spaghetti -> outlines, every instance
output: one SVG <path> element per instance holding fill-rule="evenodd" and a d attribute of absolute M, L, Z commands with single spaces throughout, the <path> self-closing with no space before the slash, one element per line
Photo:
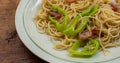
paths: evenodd
<path fill-rule="evenodd" d="M 75 41 L 80 38 L 81 34 L 85 32 L 89 33 L 86 35 L 88 35 L 96 31 L 97 31 L 97 35 L 96 39 L 99 40 L 100 45 L 100 49 L 105 52 L 107 47 L 113 47 L 120 46 L 120 45 L 119 41 L 117 41 L 120 37 L 120 13 L 113 10 L 112 6 L 109 4 L 112 3 L 108 0 L 78 0 L 71 2 L 67 2 L 67 0 L 43 0 L 42 3 L 41 8 L 40 6 L 40 11 L 36 14 L 35 18 L 35 22 L 39 32 L 42 33 L 48 33 L 46 34 L 50 35 L 52 41 L 54 45 L 54 48 L 57 50 L 64 50 L 68 49 L 73 45 L 74 41 Z M 48 15 L 51 10 L 51 7 L 54 6 L 60 7 L 66 11 L 68 15 L 69 19 L 68 23 L 69 22 L 72 22 L 73 18 L 74 18 L 80 13 L 84 10 L 88 8 L 88 7 L 92 5 L 93 4 L 98 4 L 99 6 L 98 10 L 94 16 L 87 16 L 91 18 L 87 24 L 86 28 L 82 31 L 82 33 L 78 33 L 77 35 L 73 36 L 67 35 L 57 29 L 55 25 L 48 19 Z M 61 18 L 59 20 L 60 23 L 63 23 L 64 20 L 64 16 L 61 15 Z M 82 23 L 82 21 L 80 18 L 79 21 L 76 26 L 77 26 Z M 42 28 L 45 31 L 41 31 Z M 95 30 L 95 31 L 91 32 L 91 30 Z M 84 18 L 83 16 L 82 18 Z"/>

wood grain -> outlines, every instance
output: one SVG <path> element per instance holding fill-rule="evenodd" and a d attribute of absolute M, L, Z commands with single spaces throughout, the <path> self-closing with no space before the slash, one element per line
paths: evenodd
<path fill-rule="evenodd" d="M 19 38 L 16 31 L 15 26 L 15 14 L 17 6 L 19 2 L 19 0 L 0 0 L 0 63 L 46 63 L 46 62 L 40 59 L 31 53 L 23 44 Z"/>

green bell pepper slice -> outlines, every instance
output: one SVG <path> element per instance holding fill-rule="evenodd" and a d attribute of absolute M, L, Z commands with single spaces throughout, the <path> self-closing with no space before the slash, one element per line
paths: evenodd
<path fill-rule="evenodd" d="M 64 34 L 69 35 L 75 35 L 82 32 L 86 26 L 89 20 L 89 17 L 85 17 L 82 21 L 84 21 L 76 28 L 78 29 L 75 29 L 76 25 L 78 22 L 79 18 L 83 17 L 81 16 L 87 16 L 85 15 L 90 16 L 94 16 L 95 14 L 98 10 L 98 5 L 93 5 L 91 6 L 87 9 L 85 10 L 81 13 L 76 16 L 76 18 L 74 18 L 73 22 L 67 27 L 70 27 L 63 31 Z"/>
<path fill-rule="evenodd" d="M 83 47 L 85 48 L 80 51 L 77 51 L 82 44 L 83 41 L 81 40 L 77 40 L 69 50 L 69 54 L 74 57 L 89 57 L 95 54 L 99 48 L 100 44 L 99 46 L 99 41 L 95 39 L 89 39 L 89 41 L 85 47 Z"/>
<path fill-rule="evenodd" d="M 59 31 L 62 31 L 66 29 L 68 22 L 69 18 L 67 12 L 65 11 L 61 8 L 56 6 L 52 6 L 51 9 L 52 10 L 56 11 L 65 16 L 64 21 L 61 25 L 58 20 L 57 20 L 53 17 L 49 15 L 48 17 L 50 20 L 56 27 Z"/>

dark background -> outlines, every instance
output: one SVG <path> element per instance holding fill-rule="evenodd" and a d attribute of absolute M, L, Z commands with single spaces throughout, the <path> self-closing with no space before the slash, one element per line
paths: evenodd
<path fill-rule="evenodd" d="M 40 59 L 30 52 L 23 44 L 19 38 L 16 31 L 15 26 L 15 15 L 16 9 L 20 0 L 0 0 L 0 63 L 46 63 L 46 62 Z"/>

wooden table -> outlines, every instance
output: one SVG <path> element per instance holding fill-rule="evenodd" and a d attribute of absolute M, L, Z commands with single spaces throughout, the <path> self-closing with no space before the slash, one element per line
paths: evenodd
<path fill-rule="evenodd" d="M 40 59 L 30 52 L 23 44 L 19 38 L 16 32 L 15 25 L 15 14 L 17 6 L 19 2 L 19 0 L 0 0 L 0 63 L 46 63 L 46 62 Z"/>

